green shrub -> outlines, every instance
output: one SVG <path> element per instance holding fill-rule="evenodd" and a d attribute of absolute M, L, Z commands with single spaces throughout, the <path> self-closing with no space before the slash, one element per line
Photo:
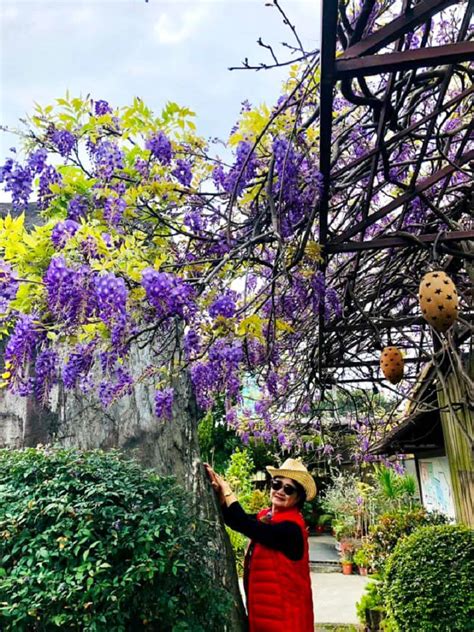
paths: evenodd
<path fill-rule="evenodd" d="M 383 571 L 384 565 L 388 557 L 400 540 L 409 535 L 418 528 L 424 526 L 446 524 L 448 519 L 442 514 L 434 512 L 429 512 L 423 508 L 419 508 L 410 511 L 402 510 L 382 515 L 376 523 L 370 527 L 367 541 L 363 547 L 368 558 L 369 566 L 373 571 Z"/>
<path fill-rule="evenodd" d="M 243 577 L 244 567 L 244 562 L 245 554 L 249 541 L 247 537 L 242 534 L 227 527 L 226 528 L 233 551 L 235 559 L 236 570 L 239 577 Z"/>
<path fill-rule="evenodd" d="M 364 626 L 370 630 L 375 630 L 379 629 L 379 625 L 384 615 L 384 604 L 382 595 L 380 589 L 380 582 L 372 581 L 365 585 L 365 592 L 362 596 L 359 602 L 356 603 L 356 609 L 359 620 Z"/>
<path fill-rule="evenodd" d="M 142 470 L 139 465 L 124 460 L 116 453 L 88 452 L 54 449 L 27 449 L 19 451 L 0 450 L 0 629 L 18 632 L 29 630 L 111 631 L 144 630 L 219 630 L 220 604 L 227 603 L 226 596 L 213 585 L 206 569 L 206 559 L 209 555 L 208 529 L 191 514 L 184 492 L 174 481 Z"/>
<path fill-rule="evenodd" d="M 243 499 L 251 494 L 252 490 L 252 477 L 255 471 L 253 461 L 249 450 L 237 448 L 230 458 L 230 462 L 225 474 L 225 478 L 233 490 L 236 495 L 242 503 Z"/>
<path fill-rule="evenodd" d="M 246 512 L 250 514 L 258 514 L 261 510 L 266 508 L 270 506 L 269 493 L 267 490 L 260 490 L 254 489 L 250 494 L 244 501 L 243 505 Z"/>
<path fill-rule="evenodd" d="M 369 564 L 369 560 L 366 551 L 363 547 L 359 547 L 361 548 L 357 549 L 354 555 L 354 562 L 358 567 L 367 568 Z"/>
<path fill-rule="evenodd" d="M 230 458 L 230 462 L 225 474 L 226 479 L 232 488 L 244 510 L 248 513 L 253 514 L 257 514 L 260 510 L 269 506 L 269 499 L 268 492 L 252 489 L 252 479 L 255 470 L 252 458 L 249 450 L 237 448 Z M 243 574 L 243 566 L 245 554 L 248 542 L 246 536 L 227 528 L 228 533 L 235 557 L 237 572 L 240 576 Z"/>
<path fill-rule="evenodd" d="M 326 528 L 331 527 L 333 519 L 333 516 L 330 514 L 320 514 L 317 518 L 317 524 L 318 526 L 322 526 Z"/>
<path fill-rule="evenodd" d="M 395 630 L 402 632 L 413 630 L 421 632 L 465 632 L 474 630 L 474 594 L 472 590 L 472 579 L 474 575 L 474 532 L 467 527 L 449 525 L 424 527 L 399 543 L 387 562 L 383 586 L 384 600 L 389 618 Z"/>
<path fill-rule="evenodd" d="M 228 533 L 235 557 L 237 572 L 239 576 L 243 576 L 244 557 L 249 541 L 247 537 L 229 528 L 226 528 Z M 268 492 L 259 490 L 254 490 L 241 499 L 241 504 L 245 511 L 250 514 L 258 514 L 263 509 L 269 507 L 269 499 Z"/>

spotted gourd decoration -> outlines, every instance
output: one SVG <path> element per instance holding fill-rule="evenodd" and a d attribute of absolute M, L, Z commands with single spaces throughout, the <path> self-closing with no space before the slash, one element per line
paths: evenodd
<path fill-rule="evenodd" d="M 388 346 L 383 349 L 380 359 L 380 366 L 385 378 L 393 384 L 397 384 L 403 378 L 404 368 L 404 359 L 399 349 L 394 346 Z"/>
<path fill-rule="evenodd" d="M 423 318 L 435 329 L 440 332 L 446 332 L 458 317 L 459 305 L 459 299 L 455 285 L 449 276 L 443 271 L 436 271 L 426 273 L 421 280 L 419 290 L 419 300 Z"/>

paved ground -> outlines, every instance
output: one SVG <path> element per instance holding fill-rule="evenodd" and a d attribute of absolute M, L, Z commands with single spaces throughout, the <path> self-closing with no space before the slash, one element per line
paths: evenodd
<path fill-rule="evenodd" d="M 315 619 L 318 624 L 328 623 L 341 624 L 357 624 L 358 620 L 355 605 L 360 599 L 364 591 L 368 578 L 357 575 L 344 576 L 340 570 L 339 561 L 339 555 L 335 548 L 335 538 L 330 535 L 323 535 L 309 538 L 309 554 L 311 565 L 318 570 L 311 573 Z M 337 572 L 318 572 L 331 569 Z"/>
<path fill-rule="evenodd" d="M 339 562 L 339 556 L 335 548 L 335 539 L 333 536 L 324 534 L 320 536 L 315 536 L 309 537 L 309 556 L 311 562 Z"/>
<path fill-rule="evenodd" d="M 341 573 L 313 573 L 312 571 L 311 576 L 315 622 L 319 624 L 327 623 L 342 624 L 357 624 L 358 622 L 355 605 L 359 600 L 364 592 L 364 588 L 366 584 L 370 579 L 366 577 L 355 575 L 346 576 Z"/>

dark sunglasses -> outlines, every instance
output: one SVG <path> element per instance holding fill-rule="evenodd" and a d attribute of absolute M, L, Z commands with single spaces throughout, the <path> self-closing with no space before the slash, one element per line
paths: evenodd
<path fill-rule="evenodd" d="M 283 484 L 281 480 L 275 479 L 274 478 L 271 482 L 271 488 L 276 491 L 278 491 L 282 489 L 285 494 L 285 495 L 290 496 L 297 492 L 297 490 L 294 486 L 287 484 Z"/>

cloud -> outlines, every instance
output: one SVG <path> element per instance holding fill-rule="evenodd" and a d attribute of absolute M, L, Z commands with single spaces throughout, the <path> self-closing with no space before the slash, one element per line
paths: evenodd
<path fill-rule="evenodd" d="M 72 11 L 70 15 L 70 19 L 71 23 L 75 26 L 83 26 L 87 25 L 89 27 L 94 24 L 95 13 L 91 6 L 81 6 L 76 9 Z"/>
<path fill-rule="evenodd" d="M 19 13 L 18 9 L 12 5 L 6 4 L 0 6 L 0 20 L 3 22 L 7 22 L 16 19 Z"/>
<path fill-rule="evenodd" d="M 192 9 L 187 10 L 177 17 L 173 17 L 168 13 L 162 13 L 154 25 L 154 32 L 160 44 L 167 45 L 174 45 L 179 44 L 190 38 L 197 30 L 208 13 L 208 8 L 202 4 Z"/>

